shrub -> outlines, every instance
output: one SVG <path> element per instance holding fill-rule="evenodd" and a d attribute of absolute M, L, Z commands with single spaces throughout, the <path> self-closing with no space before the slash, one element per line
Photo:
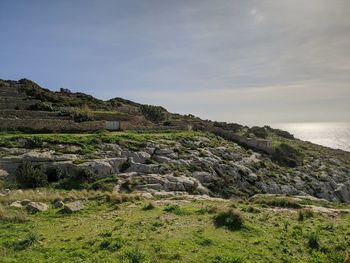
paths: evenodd
<path fill-rule="evenodd" d="M 178 205 L 167 205 L 163 210 L 167 212 L 173 213 L 177 215 L 189 215 L 190 213 L 190 212 L 183 209 Z"/>
<path fill-rule="evenodd" d="M 244 223 L 244 220 L 242 216 L 239 212 L 232 209 L 229 210 L 221 212 L 214 217 L 214 223 L 216 227 L 225 227 L 232 231 L 234 230 L 238 230 L 242 228 Z"/>
<path fill-rule="evenodd" d="M 303 209 L 299 211 L 298 214 L 298 219 L 299 221 L 303 221 L 305 219 L 312 218 L 314 215 L 313 211 L 310 209 Z"/>
<path fill-rule="evenodd" d="M 281 144 L 275 148 L 275 151 L 273 155 L 273 158 L 280 163 L 286 165 L 290 167 L 294 167 L 303 163 L 303 154 L 298 150 L 292 146 L 289 145 L 285 143 Z"/>
<path fill-rule="evenodd" d="M 83 109 L 85 110 L 63 110 L 58 113 L 59 116 L 69 117 L 69 118 L 74 120 L 76 122 L 81 122 L 90 121 L 94 120 L 94 119 L 91 113 L 88 109 Z"/>
<path fill-rule="evenodd" d="M 114 239 L 110 237 L 103 240 L 100 245 L 100 249 L 114 251 L 120 249 L 123 245 L 123 240 L 119 238 L 115 239 Z"/>
<path fill-rule="evenodd" d="M 143 207 L 143 210 L 147 211 L 148 210 L 153 210 L 155 207 L 154 203 L 150 202 L 148 204 Z"/>
<path fill-rule="evenodd" d="M 79 122 L 92 121 L 93 119 L 92 115 L 87 111 L 73 111 L 71 115 L 71 116 L 75 122 Z"/>
<path fill-rule="evenodd" d="M 77 174 L 75 179 L 80 180 L 78 181 L 89 183 L 93 183 L 95 180 L 95 176 L 90 170 L 86 170 L 84 169 L 82 170 Z"/>
<path fill-rule="evenodd" d="M 318 233 L 314 232 L 310 234 L 307 237 L 308 241 L 308 245 L 311 249 L 315 249 L 319 248 L 320 244 L 319 246 L 319 237 Z"/>
<path fill-rule="evenodd" d="M 125 253 L 126 258 L 130 260 L 131 263 L 141 263 L 145 261 L 146 257 L 146 256 L 142 251 L 138 249 L 134 249 L 134 250 L 129 251 Z"/>
<path fill-rule="evenodd" d="M 146 119 L 150 120 L 150 121 L 158 123 L 165 120 L 166 116 L 165 112 L 167 111 L 163 108 L 159 106 L 147 105 L 141 105 L 140 109 L 141 109 L 142 114 L 144 115 Z"/>
<path fill-rule="evenodd" d="M 39 166 L 33 167 L 31 163 L 26 161 L 21 164 L 16 171 L 15 175 L 16 181 L 19 184 L 23 187 L 28 188 L 33 188 L 46 186 L 48 184 L 48 180 L 47 175 L 46 175 L 42 166 Z"/>
<path fill-rule="evenodd" d="M 294 135 L 290 134 L 289 132 L 278 129 L 273 129 L 274 133 L 279 136 L 287 139 L 294 139 Z"/>
<path fill-rule="evenodd" d="M 255 127 L 252 127 L 249 131 L 255 135 L 256 137 L 261 138 L 266 138 L 268 137 L 268 133 L 265 128 L 259 127 L 257 126 L 253 126 Z"/>
<path fill-rule="evenodd" d="M 48 167 L 45 172 L 47 176 L 47 179 L 49 183 L 52 182 L 56 182 L 62 179 L 67 175 L 65 173 L 60 167 L 56 166 L 50 166 L 52 167 Z"/>
<path fill-rule="evenodd" d="M 260 210 L 252 206 L 249 206 L 244 208 L 243 207 L 242 211 L 250 213 L 260 213 Z"/>
<path fill-rule="evenodd" d="M 253 202 L 260 204 L 270 206 L 280 207 L 287 208 L 294 208 L 298 209 L 303 207 L 295 200 L 289 198 L 273 197 L 263 197 L 261 198 L 257 199 Z"/>
<path fill-rule="evenodd" d="M 43 146 L 43 142 L 41 138 L 37 137 L 32 137 L 34 138 L 30 138 L 26 139 L 24 146 L 26 148 L 32 149 L 33 148 L 41 148 Z"/>
<path fill-rule="evenodd" d="M 4 222 L 21 223 L 25 222 L 28 220 L 27 215 L 25 212 L 21 211 L 17 211 L 7 210 L 0 206 L 0 222 Z"/>
<path fill-rule="evenodd" d="M 212 259 L 211 263 L 242 263 L 244 262 L 242 258 L 240 257 L 235 257 L 221 256 L 217 256 Z"/>
<path fill-rule="evenodd" d="M 17 241 L 16 241 L 9 243 L 5 244 L 9 247 L 11 247 L 15 249 L 16 250 L 22 250 L 26 249 L 31 246 L 38 242 L 39 242 L 39 237 L 36 233 L 32 232 L 30 232 L 24 239 Z"/>
<path fill-rule="evenodd" d="M 39 102 L 35 104 L 30 106 L 28 109 L 30 110 L 37 111 L 54 111 L 54 110 L 51 104 L 50 104 L 46 102 Z"/>

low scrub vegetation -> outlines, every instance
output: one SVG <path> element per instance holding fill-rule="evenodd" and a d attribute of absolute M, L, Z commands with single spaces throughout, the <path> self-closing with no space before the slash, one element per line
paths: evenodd
<path fill-rule="evenodd" d="M 242 214 L 237 211 L 233 209 L 228 209 L 230 210 L 219 212 L 214 218 L 214 220 L 215 226 L 220 227 L 225 227 L 232 231 L 234 230 L 238 230 L 242 228 L 244 224 L 244 220 Z"/>
<path fill-rule="evenodd" d="M 303 153 L 296 148 L 286 143 L 280 143 L 275 149 L 275 153 L 274 151 L 273 157 L 276 161 L 284 165 L 286 165 L 290 167 L 294 167 L 300 165 L 302 165 L 304 156 Z"/>
<path fill-rule="evenodd" d="M 0 222 L 4 222 L 21 223 L 26 222 L 28 219 L 27 214 L 24 212 L 20 210 L 20 211 L 13 210 L 3 207 L 0 203 Z"/>
<path fill-rule="evenodd" d="M 254 201 L 255 203 L 267 206 L 277 207 L 288 208 L 292 208 L 299 209 L 303 207 L 297 202 L 297 201 L 292 198 L 286 197 L 276 197 L 273 196 L 269 197 L 261 197 L 254 199 Z"/>

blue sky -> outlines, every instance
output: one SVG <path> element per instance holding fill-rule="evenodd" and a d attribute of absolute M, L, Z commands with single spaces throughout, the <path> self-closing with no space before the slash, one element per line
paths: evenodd
<path fill-rule="evenodd" d="M 184 0 L 95 0 L 46 1 L 42 0 L 21 1 L 17 0 L 0 0 L 0 78 L 5 79 L 29 78 L 46 87 L 55 90 L 64 87 L 76 91 L 82 91 L 103 99 L 122 97 L 144 103 L 161 105 L 173 112 L 191 113 L 204 118 L 248 124 L 271 124 L 281 122 L 324 121 L 350 121 L 350 1 L 346 0 Z"/>

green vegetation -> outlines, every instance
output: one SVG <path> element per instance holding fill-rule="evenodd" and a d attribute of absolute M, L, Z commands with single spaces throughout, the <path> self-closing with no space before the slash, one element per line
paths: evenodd
<path fill-rule="evenodd" d="M 266 196 L 262 196 L 264 197 L 259 197 L 254 199 L 254 201 L 255 203 L 267 206 L 278 207 L 287 208 L 291 208 L 298 209 L 302 207 L 299 202 L 298 202 L 292 198 L 284 197 Z"/>
<path fill-rule="evenodd" d="M 239 212 L 232 209 L 229 210 L 221 212 L 214 217 L 214 222 L 217 227 L 226 227 L 230 230 L 238 230 L 242 228 L 243 226 L 244 220 L 242 216 Z"/>
<path fill-rule="evenodd" d="M 166 110 L 163 108 L 159 106 L 147 105 L 142 105 L 140 108 L 142 113 L 145 117 L 147 119 L 153 122 L 158 123 L 165 120 L 166 116 Z"/>
<path fill-rule="evenodd" d="M 345 262 L 350 244 L 350 231 L 348 225 L 350 214 L 341 214 L 337 216 L 314 212 L 311 220 L 298 221 L 299 215 L 292 209 L 273 210 L 260 204 L 238 201 L 221 201 L 168 200 L 152 200 L 152 209 L 143 209 L 149 205 L 150 201 L 127 195 L 119 196 L 97 191 L 58 191 L 40 189 L 40 193 L 30 190 L 12 193 L 8 196 L 0 197 L 0 262 L 170 262 L 331 262 Z M 7 205 L 13 201 L 27 198 L 37 201 L 50 203 L 59 197 L 62 199 L 66 197 L 82 200 L 86 209 L 79 212 L 69 214 L 61 213 L 60 208 L 55 209 L 51 206 L 48 211 L 34 214 L 28 213 L 24 210 L 12 208 Z M 14 213 L 24 214 L 26 220 L 19 220 L 13 217 Z M 247 207 L 258 209 L 261 213 L 253 213 L 243 210 Z M 177 214 L 173 211 L 188 211 L 190 212 Z"/>
<path fill-rule="evenodd" d="M 290 167 L 294 167 L 298 165 L 302 165 L 303 161 L 303 154 L 296 148 L 288 144 L 284 143 L 282 143 L 275 148 L 275 152 L 273 156 L 275 160 L 282 164 L 286 165 Z"/>

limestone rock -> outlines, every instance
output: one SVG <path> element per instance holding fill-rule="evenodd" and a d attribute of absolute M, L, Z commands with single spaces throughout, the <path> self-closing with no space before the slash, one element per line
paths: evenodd
<path fill-rule="evenodd" d="M 30 202 L 27 206 L 27 210 L 31 211 L 29 212 L 34 212 L 34 213 L 38 212 L 42 212 L 47 210 L 48 209 L 48 205 L 44 204 L 46 203 L 36 202 Z"/>
<path fill-rule="evenodd" d="M 21 201 L 14 201 L 16 202 L 12 202 L 10 205 L 10 207 L 18 208 L 22 208 L 23 206 L 21 203 Z"/>
<path fill-rule="evenodd" d="M 64 209 L 65 211 L 70 213 L 72 212 L 76 212 L 81 210 L 84 209 L 84 205 L 81 202 L 77 201 L 76 202 L 70 203 L 64 205 Z"/>

